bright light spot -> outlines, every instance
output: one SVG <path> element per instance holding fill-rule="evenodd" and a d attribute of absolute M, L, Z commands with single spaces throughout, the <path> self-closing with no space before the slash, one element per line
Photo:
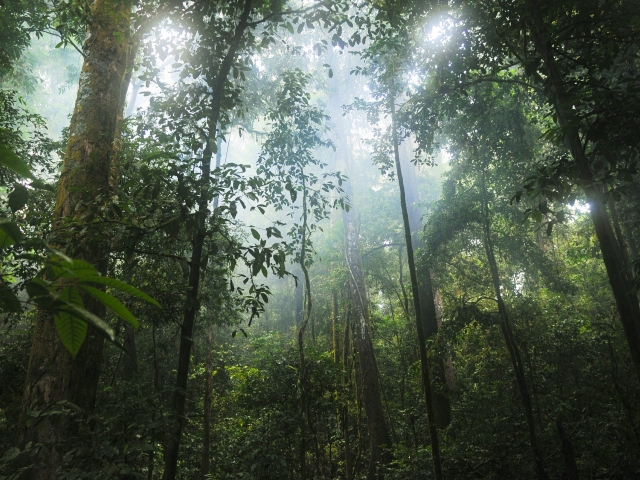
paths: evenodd
<path fill-rule="evenodd" d="M 430 27 L 425 25 L 426 34 L 425 35 L 425 40 L 430 43 L 435 44 L 443 45 L 452 37 L 448 33 L 453 25 L 452 19 L 445 19 L 434 25 Z"/>
<path fill-rule="evenodd" d="M 523 271 L 518 273 L 514 274 L 512 278 L 514 289 L 517 294 L 521 294 L 524 286 L 525 275 Z"/>
<path fill-rule="evenodd" d="M 427 35 L 427 40 L 432 42 L 436 40 L 441 37 L 444 33 L 445 31 L 444 27 L 442 23 L 440 23 L 431 28 L 431 30 Z"/>
<path fill-rule="evenodd" d="M 567 205 L 568 210 L 574 215 L 579 214 L 585 214 L 590 212 L 590 208 L 588 203 L 581 202 L 579 201 L 575 201 L 573 205 Z"/>

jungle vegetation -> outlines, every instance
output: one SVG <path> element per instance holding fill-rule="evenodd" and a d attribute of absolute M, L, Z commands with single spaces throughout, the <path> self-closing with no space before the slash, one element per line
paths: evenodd
<path fill-rule="evenodd" d="M 631 479 L 640 477 L 640 184 L 640 5 L 635 0 L 376 0 L 1 0 L 0 9 L 0 480 L 108 479 L 319 479 Z"/>

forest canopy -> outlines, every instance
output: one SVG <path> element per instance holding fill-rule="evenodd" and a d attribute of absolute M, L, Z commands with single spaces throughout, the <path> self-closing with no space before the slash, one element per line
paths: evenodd
<path fill-rule="evenodd" d="M 524 0 L 421 0 L 361 2 L 342 0 L 0 0 L 0 368 L 0 480 L 109 479 L 472 479 L 640 478 L 640 252 L 640 10 L 636 1 Z"/>

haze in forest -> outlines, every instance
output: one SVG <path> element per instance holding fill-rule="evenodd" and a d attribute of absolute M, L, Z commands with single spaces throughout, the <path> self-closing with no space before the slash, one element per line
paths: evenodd
<path fill-rule="evenodd" d="M 639 289 L 640 12 L 635 1 L 597 2 L 535 0 L 491 1 L 290 1 L 4 0 L 0 6 L 0 285 L 0 480 L 109 479 L 346 479 L 630 479 L 640 477 L 640 323 Z"/>

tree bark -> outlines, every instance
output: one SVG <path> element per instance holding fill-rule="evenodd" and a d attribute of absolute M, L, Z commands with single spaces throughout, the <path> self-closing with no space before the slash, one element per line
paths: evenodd
<path fill-rule="evenodd" d="M 197 225 L 192 242 L 192 254 L 190 266 L 188 286 L 181 329 L 181 334 L 176 382 L 172 400 L 173 424 L 169 431 L 165 453 L 165 468 L 162 480 L 176 480 L 177 466 L 181 437 L 186 421 L 185 412 L 187 384 L 193 333 L 196 315 L 199 309 L 198 297 L 202 264 L 204 243 L 207 235 L 206 222 L 208 215 L 210 174 L 211 170 L 212 150 L 211 144 L 217 140 L 217 128 L 225 89 L 225 85 L 242 38 L 249 25 L 249 19 L 252 9 L 252 0 L 246 0 L 243 10 L 226 54 L 217 73 L 211 95 L 213 100 L 208 122 L 209 132 L 201 164 L 201 179 L 197 215 Z"/>
<path fill-rule="evenodd" d="M 443 480 L 443 475 L 440 454 L 438 434 L 435 419 L 435 415 L 429 363 L 426 348 L 425 330 L 423 322 L 420 299 L 419 286 L 414 258 L 414 252 L 412 244 L 411 230 L 402 169 L 400 161 L 398 139 L 395 118 L 395 98 L 389 93 L 389 102 L 395 164 L 399 187 L 407 256 L 412 290 L 421 365 L 422 380 L 425 396 L 434 470 L 436 480 Z M 429 308 L 433 308 L 433 321 L 436 321 L 435 306 L 433 299 L 432 289 L 428 288 L 431 292 L 431 298 L 428 304 Z M 428 283 L 430 288 L 430 277 Z"/>
<path fill-rule="evenodd" d="M 205 480 L 210 472 L 210 451 L 211 429 L 212 388 L 213 360 L 213 328 L 211 324 L 207 326 L 205 349 L 205 384 L 203 416 L 203 443 L 201 467 L 201 479 Z"/>
<path fill-rule="evenodd" d="M 91 231 L 82 237 L 70 238 L 69 229 L 61 228 L 66 221 L 84 222 L 98 202 L 106 202 L 109 191 L 109 180 L 118 120 L 123 107 L 121 101 L 127 64 L 131 9 L 131 2 L 120 0 L 96 0 L 92 7 L 92 21 L 89 28 L 89 37 L 83 47 L 85 58 L 79 82 L 79 89 L 71 122 L 62 173 L 58 185 L 51 243 L 71 256 L 92 263 L 102 274 L 106 273 L 108 249 L 100 235 Z M 74 360 L 59 340 L 52 313 L 44 310 L 38 310 L 22 405 L 18 442 L 21 447 L 29 442 L 47 444 L 63 444 L 73 434 L 75 423 L 65 416 L 43 416 L 34 421 L 28 418 L 30 412 L 47 410 L 63 399 L 89 412 L 94 406 L 103 350 L 103 337 L 90 326 L 83 345 Z M 55 478 L 55 468 L 61 456 L 55 449 L 44 447 L 48 453 L 36 456 L 36 464 L 27 478 L 42 480 Z M 83 297 L 85 308 L 98 316 L 105 315 L 102 303 Z"/>
<path fill-rule="evenodd" d="M 590 207 L 590 214 L 600 246 L 608 276 L 638 379 L 640 380 L 640 309 L 637 296 L 628 278 L 629 265 L 625 260 L 619 244 L 615 238 L 605 206 L 606 202 L 599 187 L 593 184 L 593 176 L 576 121 L 573 117 L 572 103 L 567 92 L 563 78 L 556 61 L 550 35 L 544 20 L 538 0 L 527 0 L 530 26 L 535 45 L 547 70 L 547 80 L 550 94 L 556 114 L 558 125 L 563 129 L 565 141 L 573 158 L 580 170 L 580 175 Z"/>

